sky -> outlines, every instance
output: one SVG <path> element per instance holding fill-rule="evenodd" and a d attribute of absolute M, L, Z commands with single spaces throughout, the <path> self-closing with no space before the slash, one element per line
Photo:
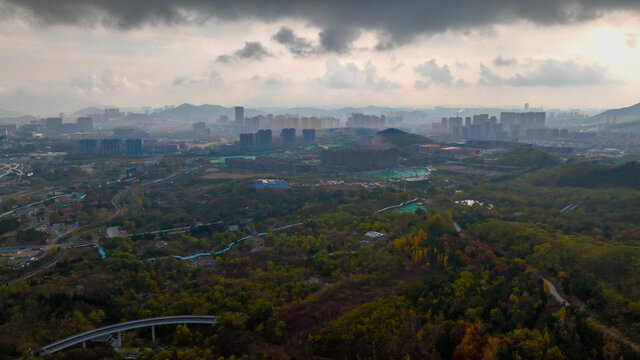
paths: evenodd
<path fill-rule="evenodd" d="M 220 0 L 0 0 L 0 109 L 40 115 L 74 111 L 86 105 L 130 107 L 209 103 L 227 106 L 268 107 L 316 106 L 321 107 L 364 106 L 370 105 L 421 108 L 437 106 L 521 106 L 526 102 L 537 108 L 611 108 L 629 106 L 640 100 L 640 2 L 631 0 L 549 0 L 367 1 L 363 0 L 341 1 L 284 0 L 274 1 Z"/>

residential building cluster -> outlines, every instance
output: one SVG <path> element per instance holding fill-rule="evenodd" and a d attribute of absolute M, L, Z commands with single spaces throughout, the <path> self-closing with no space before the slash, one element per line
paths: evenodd
<path fill-rule="evenodd" d="M 359 128 L 380 129 L 384 129 L 386 125 L 386 119 L 384 115 L 380 116 L 372 115 L 365 115 L 361 113 L 353 113 L 348 119 L 346 123 L 346 128 Z"/>
<path fill-rule="evenodd" d="M 244 119 L 244 125 L 247 130 L 251 132 L 254 132 L 260 129 L 269 129 L 274 132 L 278 133 L 287 128 L 293 128 L 297 131 L 302 131 L 306 129 L 326 129 L 339 127 L 340 123 L 339 119 L 328 117 L 300 117 L 292 115 L 279 115 L 275 116 L 270 114 L 268 115 L 261 115 L 250 117 Z"/>
<path fill-rule="evenodd" d="M 464 117 L 456 117 L 442 118 L 441 124 L 441 128 L 457 138 L 468 139 L 500 140 L 511 139 L 516 139 L 525 136 L 529 130 L 534 130 L 545 129 L 546 112 L 501 112 L 499 121 L 496 116 L 490 116 L 487 114 L 481 114 Z"/>
<path fill-rule="evenodd" d="M 106 138 L 98 140 L 96 139 L 82 139 L 77 142 L 77 150 L 79 153 L 92 154 L 99 154 L 97 153 L 112 155 L 125 154 L 132 155 L 143 154 L 143 140 L 139 138 L 130 138 L 123 141 L 121 138 Z"/>
<path fill-rule="evenodd" d="M 239 136 L 239 142 L 241 146 L 255 146 L 272 145 L 272 130 L 263 129 L 253 133 L 241 133 Z M 283 145 L 291 145 L 296 143 L 296 128 L 283 128 L 280 133 L 280 143 Z M 310 143 L 315 141 L 316 131 L 315 129 L 304 129 L 302 132 L 302 141 L 305 143 Z"/>
<path fill-rule="evenodd" d="M 205 122 L 197 122 L 192 125 L 192 131 L 194 136 L 197 137 L 209 137 L 211 134 L 211 129 L 207 128 Z"/>
<path fill-rule="evenodd" d="M 94 128 L 93 121 L 90 117 L 78 117 L 76 122 L 63 122 L 62 117 L 50 117 L 38 120 L 33 120 L 27 124 L 23 124 L 19 126 L 15 124 L 4 124 L 0 125 L 0 134 L 7 135 L 15 135 L 31 137 L 38 133 L 45 134 L 68 134 L 80 132 L 85 133 L 92 132 Z"/>
<path fill-rule="evenodd" d="M 241 133 L 239 137 L 241 146 L 266 146 L 271 145 L 273 141 L 272 138 L 272 131 L 269 129 L 263 129 L 258 131 L 255 133 Z"/>

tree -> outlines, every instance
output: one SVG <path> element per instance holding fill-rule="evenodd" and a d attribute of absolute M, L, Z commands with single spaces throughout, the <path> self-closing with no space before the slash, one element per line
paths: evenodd
<path fill-rule="evenodd" d="M 427 232 L 431 238 L 435 238 L 439 237 L 444 234 L 452 234 L 456 232 L 453 226 L 449 220 L 444 218 L 440 213 L 436 213 L 429 217 L 426 224 L 427 226 Z"/>

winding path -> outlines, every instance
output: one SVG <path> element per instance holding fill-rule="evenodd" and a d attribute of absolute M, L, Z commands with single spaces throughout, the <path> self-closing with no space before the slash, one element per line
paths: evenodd
<path fill-rule="evenodd" d="M 541 277 L 544 283 L 548 286 L 549 290 L 549 292 L 555 300 L 559 303 L 564 306 L 570 306 L 570 303 L 560 295 L 553 283 L 543 277 Z"/>

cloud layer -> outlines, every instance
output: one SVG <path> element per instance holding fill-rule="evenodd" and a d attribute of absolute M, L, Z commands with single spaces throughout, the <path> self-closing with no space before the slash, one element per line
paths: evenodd
<path fill-rule="evenodd" d="M 581 65 L 573 60 L 562 61 L 554 59 L 538 60 L 533 70 L 523 73 L 518 73 L 509 77 L 501 77 L 485 65 L 480 64 L 480 85 L 491 86 L 507 85 L 517 87 L 534 87 L 541 86 L 561 88 L 565 87 L 588 86 L 592 86 L 604 84 L 611 81 L 606 76 L 607 69 L 597 65 Z"/>
<path fill-rule="evenodd" d="M 326 88 L 335 89 L 369 89 L 374 90 L 399 88 L 400 85 L 379 76 L 375 67 L 371 62 L 367 62 L 363 68 L 358 67 L 356 64 L 352 63 L 341 64 L 337 59 L 330 59 L 326 61 L 326 73 L 321 77 L 317 81 Z"/>
<path fill-rule="evenodd" d="M 419 1 L 407 0 L 381 0 L 374 3 L 365 0 L 343 1 L 289 0 L 275 1 L 226 0 L 142 1 L 108 0 L 80 1 L 76 0 L 0 0 L 0 13 L 5 17 L 15 17 L 26 18 L 42 24 L 57 24 L 91 26 L 98 24 L 123 29 L 139 27 L 144 25 L 198 23 L 211 19 L 236 21 L 246 19 L 254 19 L 270 22 L 283 19 L 298 19 L 320 28 L 319 46 L 328 51 L 345 52 L 364 29 L 379 34 L 379 42 L 376 48 L 382 50 L 410 42 L 418 35 L 442 33 L 448 30 L 467 31 L 473 29 L 486 29 L 498 24 L 506 24 L 521 20 L 543 25 L 575 23 L 597 18 L 610 11 L 640 12 L 640 2 L 633 0 L 610 0 L 606 1 L 590 0 L 496 0 L 488 2 L 479 2 L 475 0 L 448 1 L 432 0 Z"/>

